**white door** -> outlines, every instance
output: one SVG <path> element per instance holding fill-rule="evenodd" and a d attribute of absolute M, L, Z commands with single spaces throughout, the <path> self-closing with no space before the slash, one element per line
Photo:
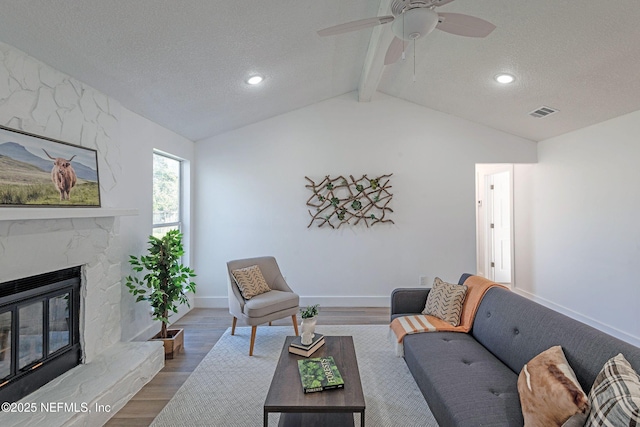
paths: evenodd
<path fill-rule="evenodd" d="M 487 181 L 490 187 L 488 191 L 489 211 L 489 229 L 487 234 L 490 247 L 489 253 L 490 257 L 490 273 L 494 281 L 500 283 L 510 283 L 512 279 L 511 240 L 511 179 L 509 170 L 489 175 Z"/>

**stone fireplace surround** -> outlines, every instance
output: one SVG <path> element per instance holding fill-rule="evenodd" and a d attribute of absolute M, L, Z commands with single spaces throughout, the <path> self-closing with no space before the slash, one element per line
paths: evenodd
<path fill-rule="evenodd" d="M 163 344 L 156 342 L 121 342 L 121 323 L 120 308 L 122 287 L 121 254 L 118 235 L 120 216 L 134 214 L 130 209 L 16 209 L 2 208 L 0 212 L 0 282 L 21 278 L 82 264 L 80 324 L 80 339 L 83 350 L 83 364 L 69 371 L 18 402 L 35 404 L 36 412 L 0 412 L 0 426 L 98 426 L 103 424 L 113 415 L 164 366 Z M 45 412 L 45 406 L 54 409 Z M 15 219 L 21 216 L 32 219 Z"/>

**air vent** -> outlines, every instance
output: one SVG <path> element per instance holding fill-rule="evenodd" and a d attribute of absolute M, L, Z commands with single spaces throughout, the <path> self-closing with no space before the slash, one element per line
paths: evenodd
<path fill-rule="evenodd" d="M 559 111 L 559 110 L 546 106 L 542 106 L 529 113 L 532 117 L 539 118 L 541 118 L 546 117 Z"/>

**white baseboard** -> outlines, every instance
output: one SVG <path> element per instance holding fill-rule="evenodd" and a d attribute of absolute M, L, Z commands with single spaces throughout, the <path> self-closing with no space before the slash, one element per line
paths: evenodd
<path fill-rule="evenodd" d="M 326 307 L 390 307 L 390 296 L 305 296 L 300 298 L 300 306 L 304 306 L 316 304 Z"/>
<path fill-rule="evenodd" d="M 617 338 L 618 338 L 631 344 L 640 347 L 640 338 L 627 332 L 621 330 L 575 311 L 529 292 L 521 289 L 513 288 L 512 290 L 517 293 L 540 304 L 566 315 L 574 319 L 591 326 Z"/>
<path fill-rule="evenodd" d="M 229 304 L 228 303 L 228 296 L 220 297 L 200 297 L 196 295 L 193 307 L 200 308 L 228 308 Z"/>
<path fill-rule="evenodd" d="M 390 307 L 390 296 L 306 296 L 300 298 L 300 305 L 303 306 L 315 304 L 319 304 L 326 307 Z M 194 306 L 198 308 L 228 308 L 228 297 L 200 297 L 196 296 Z"/>
<path fill-rule="evenodd" d="M 132 338 L 128 341 L 134 342 L 145 341 L 149 340 L 160 331 L 160 323 L 155 321 L 152 323 L 137 334 Z M 171 324 L 176 322 L 191 310 L 186 304 L 181 306 L 180 304 L 178 313 L 173 313 L 169 319 Z M 194 303 L 192 300 L 190 303 L 193 309 Z"/>
<path fill-rule="evenodd" d="M 128 341 L 135 342 L 145 341 L 149 340 L 160 331 L 160 323 L 155 322 L 144 329 Z"/>

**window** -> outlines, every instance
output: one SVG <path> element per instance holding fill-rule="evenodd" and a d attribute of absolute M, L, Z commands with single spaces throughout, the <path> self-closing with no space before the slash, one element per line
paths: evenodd
<path fill-rule="evenodd" d="M 182 162 L 179 160 L 160 153 L 154 152 L 153 157 L 153 235 L 156 237 L 161 237 L 169 231 L 176 229 L 181 230 L 181 207 L 182 199 L 181 195 L 182 173 Z"/>

